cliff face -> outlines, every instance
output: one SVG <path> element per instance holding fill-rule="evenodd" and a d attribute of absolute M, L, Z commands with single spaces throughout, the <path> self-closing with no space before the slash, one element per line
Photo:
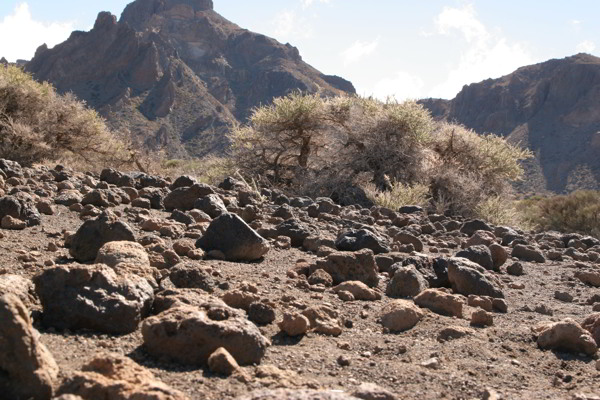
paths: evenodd
<path fill-rule="evenodd" d="M 527 165 L 528 180 L 520 187 L 524 191 L 531 192 L 546 189 L 556 192 L 570 191 L 579 188 L 600 189 L 600 59 L 584 53 L 563 59 L 555 60 L 521 68 L 511 74 L 495 80 L 488 80 L 467 86 L 452 100 L 427 99 L 422 102 L 436 118 L 458 122 L 480 133 L 493 133 L 507 137 L 510 141 L 522 143 L 534 152 L 536 158 Z"/>
<path fill-rule="evenodd" d="M 61 92 L 71 91 L 101 113 L 115 127 L 128 130 L 152 148 L 165 147 L 172 156 L 199 155 L 222 151 L 226 145 L 225 133 L 229 124 L 246 119 L 252 108 L 297 89 L 331 95 L 355 92 L 352 84 L 342 78 L 324 75 L 303 61 L 295 47 L 243 29 L 222 17 L 213 10 L 212 0 L 137 0 L 126 7 L 119 22 L 111 13 L 101 12 L 91 32 L 73 32 L 68 40 L 50 50 L 44 44 L 25 68 L 38 79 L 51 82 Z"/>

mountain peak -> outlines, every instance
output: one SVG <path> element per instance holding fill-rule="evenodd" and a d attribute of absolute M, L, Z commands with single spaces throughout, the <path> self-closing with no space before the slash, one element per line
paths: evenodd
<path fill-rule="evenodd" d="M 154 15 L 164 13 L 178 8 L 178 14 L 187 14 L 187 16 L 192 17 L 198 12 L 213 10 L 213 0 L 137 0 L 127 5 L 121 16 L 121 21 L 126 22 L 133 27 L 137 27 L 145 22 L 149 21 Z"/>

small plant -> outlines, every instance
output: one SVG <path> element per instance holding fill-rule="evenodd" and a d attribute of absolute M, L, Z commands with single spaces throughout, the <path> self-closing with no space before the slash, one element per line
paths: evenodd
<path fill-rule="evenodd" d="M 428 203 L 428 197 L 429 189 L 426 185 L 418 184 L 411 186 L 398 182 L 392 182 L 390 190 L 384 191 L 378 190 L 374 184 L 368 184 L 363 188 L 368 197 L 374 204 L 394 210 L 396 210 L 402 206 L 411 205 L 426 206 Z"/>

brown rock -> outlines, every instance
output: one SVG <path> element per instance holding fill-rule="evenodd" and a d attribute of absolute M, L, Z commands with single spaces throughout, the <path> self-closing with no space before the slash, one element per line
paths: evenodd
<path fill-rule="evenodd" d="M 302 311 L 302 314 L 310 321 L 310 327 L 314 332 L 332 336 L 339 336 L 342 332 L 342 328 L 338 312 L 327 306 L 322 305 L 320 306 L 312 306 Z"/>
<path fill-rule="evenodd" d="M 498 270 L 508 259 L 508 252 L 504 247 L 496 243 L 494 243 L 489 246 L 494 266 L 494 270 Z"/>
<path fill-rule="evenodd" d="M 338 293 L 341 291 L 345 291 L 351 293 L 355 300 L 359 300 L 372 301 L 381 299 L 381 293 L 375 290 L 370 288 L 362 282 L 358 281 L 347 281 L 333 288 L 334 292 Z"/>
<path fill-rule="evenodd" d="M 82 370 L 67 378 L 61 386 L 58 392 L 64 395 L 69 394 L 79 396 L 85 400 L 107 399 L 116 400 L 142 399 L 163 400 L 188 400 L 187 396 L 180 392 L 157 380 L 152 373 L 125 356 L 114 354 L 99 355 L 87 364 L 83 366 Z"/>
<path fill-rule="evenodd" d="M 490 313 L 482 309 L 481 309 L 474 311 L 471 315 L 471 325 L 478 326 L 492 326 L 493 324 L 493 314 Z"/>
<path fill-rule="evenodd" d="M 392 332 L 398 332 L 410 329 L 416 325 L 422 318 L 426 314 L 412 302 L 407 300 L 395 300 L 384 307 L 381 314 L 381 324 Z"/>
<path fill-rule="evenodd" d="M 357 252 L 334 252 L 328 255 L 326 258 L 317 260 L 316 265 L 311 265 L 310 268 L 311 273 L 318 269 L 322 269 L 327 272 L 332 276 L 334 284 L 339 284 L 345 281 L 353 281 L 357 280 L 362 282 L 371 287 L 377 286 L 379 279 L 377 274 L 378 270 L 374 258 L 372 250 L 367 249 Z"/>
<path fill-rule="evenodd" d="M 588 270 L 584 271 L 578 271 L 575 273 L 575 277 L 579 279 L 582 282 L 589 285 L 596 287 L 600 287 L 600 270 Z"/>
<path fill-rule="evenodd" d="M 142 266 L 150 266 L 148 255 L 143 246 L 138 243 L 127 241 L 112 241 L 103 245 L 98 251 L 96 258 L 95 263 L 102 263 L 107 265 L 110 267 L 114 267 L 118 264 L 122 263 L 133 264 L 138 264 Z"/>
<path fill-rule="evenodd" d="M 469 295 L 468 297 L 467 304 L 472 307 L 478 307 L 486 311 L 491 312 L 493 309 L 493 305 L 492 298 L 490 298 L 486 296 L 481 296 Z"/>
<path fill-rule="evenodd" d="M 57 378 L 58 368 L 51 354 L 39 340 L 39 333 L 33 328 L 28 311 L 18 297 L 11 294 L 0 296 L 0 392 L 2 397 L 8 399 L 23 399 L 46 400 L 52 397 L 53 385 Z"/>
<path fill-rule="evenodd" d="M 559 322 L 543 323 L 533 329 L 534 333 L 537 334 L 537 342 L 539 347 L 543 349 L 558 349 L 584 353 L 588 355 L 592 355 L 596 353 L 598 347 L 590 333 L 572 319 L 568 318 Z"/>
<path fill-rule="evenodd" d="M 281 331 L 285 333 L 290 336 L 297 336 L 305 334 L 309 330 L 310 326 L 310 322 L 308 318 L 301 314 L 295 313 L 291 313 L 287 312 L 283 314 L 283 320 L 277 324 Z"/>
<path fill-rule="evenodd" d="M 208 359 L 208 366 L 211 372 L 224 375 L 230 375 L 234 372 L 240 368 L 236 361 L 230 353 L 224 348 L 220 347 L 212 353 Z"/>
<path fill-rule="evenodd" d="M 427 289 L 414 298 L 415 304 L 421 307 L 426 308 L 443 315 L 462 317 L 462 309 L 464 302 L 463 298 L 460 296 L 451 294 L 438 289 Z"/>
<path fill-rule="evenodd" d="M 600 348 L 600 313 L 596 313 L 589 316 L 583 321 L 582 326 L 585 329 L 591 334 L 595 341 Z"/>
<path fill-rule="evenodd" d="M 2 229 L 13 230 L 23 230 L 27 227 L 27 223 L 26 222 L 19 219 L 13 217 L 9 215 L 6 215 L 1 219 L 0 226 Z"/>
<path fill-rule="evenodd" d="M 144 321 L 141 328 L 145 347 L 150 354 L 169 359 L 185 364 L 196 365 L 206 364 L 209 357 L 218 347 L 223 347 L 230 352 L 239 364 L 246 364 L 259 363 L 266 351 L 269 342 L 260 332 L 255 325 L 229 307 L 207 308 L 201 309 L 189 306 L 176 306 L 165 311 Z"/>
<path fill-rule="evenodd" d="M 34 286 L 31 280 L 18 275 L 10 274 L 0 275 L 0 296 L 11 294 L 17 296 L 26 307 L 30 308 L 36 301 L 35 299 Z"/>

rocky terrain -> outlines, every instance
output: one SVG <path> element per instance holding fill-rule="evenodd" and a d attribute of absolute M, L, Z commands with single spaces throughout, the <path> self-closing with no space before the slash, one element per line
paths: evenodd
<path fill-rule="evenodd" d="M 480 133 L 494 133 L 505 137 L 514 142 L 519 142 L 533 151 L 535 158 L 527 167 L 528 176 L 520 190 L 528 194 L 547 190 L 560 193 L 577 189 L 600 189 L 600 115 L 597 111 L 600 106 L 600 58 L 587 54 L 578 54 L 564 59 L 554 59 L 539 64 L 523 67 L 506 76 L 465 86 L 453 100 L 430 99 L 421 101 L 437 118 L 460 123 Z"/>
<path fill-rule="evenodd" d="M 512 228 L 424 213 L 418 206 L 399 209 L 340 207 L 327 198 L 292 198 L 264 188 L 260 193 L 230 177 L 216 187 L 196 182 L 192 176 L 182 176 L 174 180 L 142 174 L 125 174 L 108 168 L 99 175 L 78 173 L 61 166 L 24 168 L 13 162 L 0 159 L 0 398 L 16 399 L 316 399 L 598 399 L 600 395 L 600 240 L 575 234 L 521 232 Z"/>
<path fill-rule="evenodd" d="M 38 80 L 51 82 L 60 93 L 71 92 L 101 113 L 115 129 L 131 133 L 149 148 L 166 148 L 171 157 L 198 156 L 222 151 L 227 143 L 225 136 L 228 127 L 236 121 L 245 121 L 253 107 L 271 102 L 273 98 L 283 96 L 294 90 L 331 95 L 356 92 L 351 83 L 339 77 L 324 75 L 303 61 L 298 50 L 289 44 L 282 44 L 271 38 L 241 28 L 213 11 L 213 0 L 136 0 L 127 6 L 119 20 L 109 13 L 101 11 L 92 30 L 88 32 L 74 31 L 67 41 L 50 49 L 42 45 L 25 68 Z"/>

